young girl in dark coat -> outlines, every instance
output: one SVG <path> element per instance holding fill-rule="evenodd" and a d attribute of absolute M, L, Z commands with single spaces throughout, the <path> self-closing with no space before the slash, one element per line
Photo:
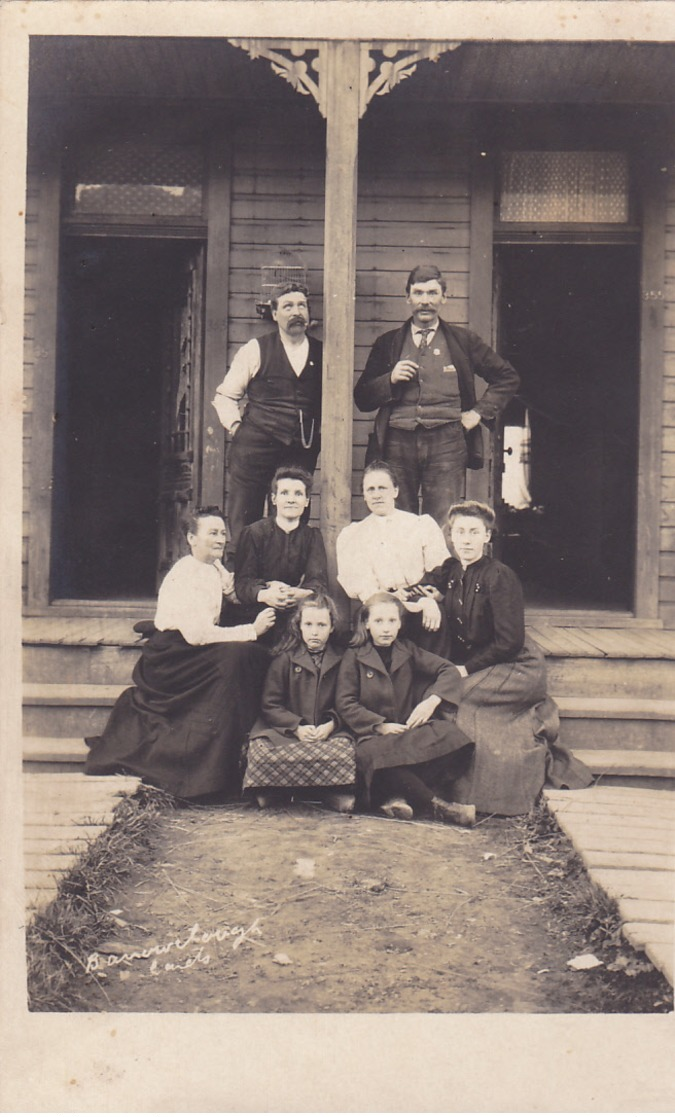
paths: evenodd
<path fill-rule="evenodd" d="M 333 600 L 322 592 L 305 597 L 297 606 L 290 622 L 289 630 L 269 668 L 263 690 L 261 715 L 251 733 L 243 788 L 253 790 L 260 807 L 271 806 L 290 796 L 305 797 L 311 788 L 311 798 L 319 797 L 333 809 L 348 813 L 354 806 L 355 757 L 352 738 L 342 728 L 335 706 L 335 694 L 341 654 L 331 639 L 336 627 L 337 612 Z"/>
<path fill-rule="evenodd" d="M 461 676 L 454 665 L 405 639 L 398 639 L 403 617 L 403 606 L 395 596 L 384 592 L 374 594 L 361 608 L 354 637 L 340 667 L 337 691 L 337 710 L 344 723 L 357 737 L 356 752 L 357 770 L 365 806 L 371 802 L 390 818 L 409 819 L 415 814 L 425 814 L 441 821 L 470 827 L 476 819 L 474 806 L 448 802 L 436 792 L 451 784 L 469 764 L 473 747 L 468 737 L 450 720 L 443 720 L 444 713 L 451 718 L 462 691 Z"/>

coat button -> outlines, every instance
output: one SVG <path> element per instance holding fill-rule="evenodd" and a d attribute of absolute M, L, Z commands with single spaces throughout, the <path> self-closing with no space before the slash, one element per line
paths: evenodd
<path fill-rule="evenodd" d="M 366 673 L 366 677 L 369 678 L 369 679 L 374 677 L 374 673 L 372 670 L 368 670 Z"/>
<path fill-rule="evenodd" d="M 294 669 L 295 673 L 299 674 L 302 670 L 301 666 L 296 665 Z"/>

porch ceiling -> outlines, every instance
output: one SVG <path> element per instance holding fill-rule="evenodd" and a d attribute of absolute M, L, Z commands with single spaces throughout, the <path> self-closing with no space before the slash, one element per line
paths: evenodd
<path fill-rule="evenodd" d="M 436 64 L 421 64 L 414 78 L 395 90 L 397 98 L 467 102 L 532 103 L 567 102 L 664 104 L 675 101 L 675 46 L 668 44 L 634 43 L 471 43 L 442 56 Z M 41 97 L 77 96 L 90 98 L 129 97 L 196 99 L 275 99 L 296 96 L 289 85 L 274 75 L 267 61 L 251 61 L 243 51 L 230 45 L 226 39 L 99 37 L 36 37 L 31 40 L 31 93 Z"/>

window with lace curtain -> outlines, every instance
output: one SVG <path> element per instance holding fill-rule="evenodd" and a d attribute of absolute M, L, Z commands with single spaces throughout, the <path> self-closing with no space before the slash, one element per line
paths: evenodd
<path fill-rule="evenodd" d="M 627 223 L 629 219 L 629 176 L 627 155 L 623 152 L 609 151 L 511 151 L 502 153 L 501 164 L 499 206 L 499 219 L 504 222 L 553 223 Z"/>
<path fill-rule="evenodd" d="M 202 212 L 202 196 L 204 169 L 204 159 L 201 147 L 196 145 L 143 142 L 116 141 L 92 143 L 77 152 L 72 169 L 69 211 L 74 216 L 114 214 L 123 217 L 145 217 L 200 216 Z"/>

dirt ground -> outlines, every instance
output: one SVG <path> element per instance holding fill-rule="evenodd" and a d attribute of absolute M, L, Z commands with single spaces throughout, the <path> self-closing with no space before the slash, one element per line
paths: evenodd
<path fill-rule="evenodd" d="M 154 862 L 135 870 L 112 910 L 119 933 L 88 958 L 89 976 L 81 980 L 79 1010 L 118 1012 L 293 1012 L 472 1013 L 667 1012 L 660 975 L 632 977 L 600 970 L 574 972 L 566 962 L 589 948 L 576 922 L 552 910 L 551 900 L 564 872 L 554 860 L 523 857 L 523 830 L 517 821 L 489 818 L 470 831 L 428 822 L 408 823 L 367 816 L 341 816 L 307 804 L 267 811 L 239 804 L 167 812 L 157 839 Z"/>

